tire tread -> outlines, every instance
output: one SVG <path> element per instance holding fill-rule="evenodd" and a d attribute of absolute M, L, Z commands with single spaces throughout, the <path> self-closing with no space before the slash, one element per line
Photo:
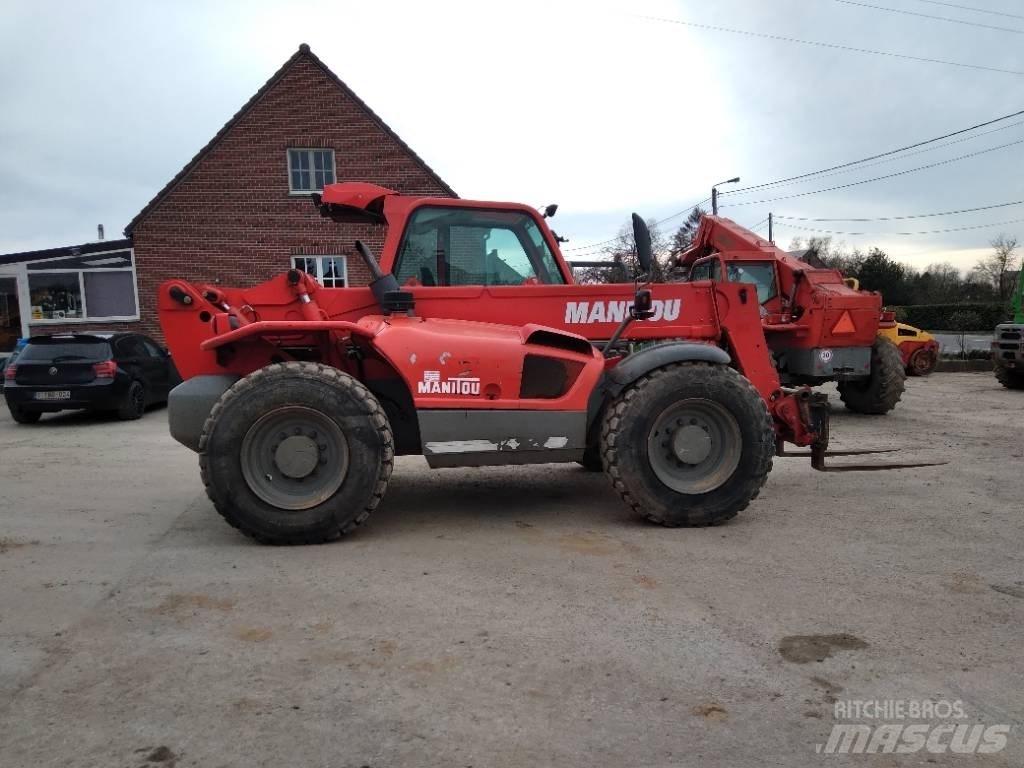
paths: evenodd
<path fill-rule="evenodd" d="M 385 493 L 394 465 L 394 442 L 389 422 L 380 403 L 367 387 L 353 377 L 331 366 L 312 362 L 286 362 L 271 364 L 244 377 L 234 384 L 216 403 L 205 421 L 199 443 L 200 473 L 207 495 L 225 521 L 251 538 L 263 544 L 318 544 L 336 540 L 361 525 L 379 505 Z M 245 397 L 260 387 L 269 385 L 274 378 L 285 375 L 313 377 L 329 385 L 347 391 L 360 400 L 369 412 L 371 421 L 381 437 L 383 453 L 376 485 L 368 502 L 356 517 L 346 523 L 312 534 L 290 534 L 285 537 L 268 537 L 255 530 L 233 513 L 230 505 L 221 503 L 216 496 L 209 475 L 206 459 L 206 447 L 210 436 L 225 408 L 236 399 Z"/>
<path fill-rule="evenodd" d="M 646 520 L 668 527 L 693 527 L 718 525 L 734 517 L 756 499 L 765 483 L 773 465 L 774 447 L 774 425 L 760 394 L 751 382 L 732 368 L 700 362 L 675 363 L 656 369 L 641 377 L 610 403 L 602 426 L 601 437 L 602 460 L 613 487 L 627 505 Z M 756 447 L 760 453 L 757 472 L 744 481 L 752 487 L 748 498 L 738 506 L 725 512 L 712 513 L 703 508 L 669 518 L 647 509 L 630 491 L 619 467 L 617 446 L 627 411 L 634 402 L 645 397 L 646 392 L 659 380 L 684 367 L 704 370 L 713 388 L 717 379 L 720 385 L 737 383 L 744 388 L 749 396 L 762 403 L 761 416 L 762 445 Z"/>

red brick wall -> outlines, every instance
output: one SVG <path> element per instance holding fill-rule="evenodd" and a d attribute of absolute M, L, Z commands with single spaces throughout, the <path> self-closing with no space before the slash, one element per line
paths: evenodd
<path fill-rule="evenodd" d="M 350 98 L 316 63 L 301 55 L 273 86 L 246 113 L 172 191 L 136 225 L 133 234 L 142 320 L 133 327 L 162 339 L 155 311 L 155 292 L 160 283 L 174 277 L 233 286 L 249 286 L 289 269 L 291 255 L 346 255 L 350 284 L 366 284 L 370 277 L 353 248 L 354 239 L 364 239 L 379 252 L 385 230 L 374 226 L 339 224 L 319 216 L 308 196 L 290 196 L 286 154 L 289 147 L 334 149 L 337 181 L 369 181 L 406 193 L 448 197 L 446 189 L 388 133 L 382 130 L 358 103 Z"/>

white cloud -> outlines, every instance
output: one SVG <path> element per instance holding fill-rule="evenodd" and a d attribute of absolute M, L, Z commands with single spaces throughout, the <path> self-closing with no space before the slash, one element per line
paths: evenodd
<path fill-rule="evenodd" d="M 86 241 L 100 221 L 115 234 L 304 41 L 458 191 L 465 196 L 562 205 L 555 226 L 577 246 L 611 236 L 632 210 L 661 219 L 708 195 L 710 184 L 737 174 L 749 185 L 828 166 L 945 132 L 1019 108 L 1021 78 L 795 45 L 646 20 L 649 15 L 964 61 L 1024 70 L 1024 51 L 1005 35 L 833 4 L 800 0 L 691 2 L 459 2 L 264 2 L 145 4 L 125 2 L 64 5 L 58 15 L 35 3 L 10 4 L 0 36 L 0 63 L 11 76 L 0 85 L 6 116 L 0 128 L 0 251 Z M 946 210 L 1024 198 L 1021 145 L 973 160 L 833 193 L 723 210 L 744 225 L 761 221 L 769 212 L 813 216 L 878 216 Z M 932 254 L 951 253 L 961 261 L 996 233 L 985 230 L 917 238 L 860 238 L 857 245 L 886 244 L 913 260 L 934 261 Z M 1022 127 L 944 150 L 827 180 L 842 183 L 1020 138 Z M 996 220 L 978 216 L 930 220 L 936 229 Z M 778 193 L 818 188 L 795 184 Z"/>

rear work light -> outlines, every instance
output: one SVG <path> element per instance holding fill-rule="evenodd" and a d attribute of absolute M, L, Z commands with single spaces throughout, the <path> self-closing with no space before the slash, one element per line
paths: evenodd
<path fill-rule="evenodd" d="M 15 379 L 17 366 L 12 364 L 8 366 L 5 370 L 5 380 L 13 382 Z"/>
<path fill-rule="evenodd" d="M 94 364 L 93 368 L 96 379 L 112 379 L 115 377 L 117 370 L 117 364 L 112 359 Z"/>

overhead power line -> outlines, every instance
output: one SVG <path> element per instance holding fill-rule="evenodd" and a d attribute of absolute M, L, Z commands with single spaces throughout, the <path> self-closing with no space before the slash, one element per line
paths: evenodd
<path fill-rule="evenodd" d="M 844 231 L 814 228 L 780 222 L 779 225 L 789 229 L 834 235 L 860 236 L 864 235 L 879 236 L 914 236 L 949 233 L 989 228 L 1024 222 L 1024 218 L 1010 220 L 970 226 L 910 232 L 866 232 Z"/>
<path fill-rule="evenodd" d="M 1008 32 L 1018 34 L 1024 34 L 1024 30 L 985 24 L 952 18 L 927 14 L 889 7 L 874 5 L 853 0 L 834 0 L 834 2 L 838 2 L 843 4 L 877 10 L 940 21 L 993 30 Z"/>
<path fill-rule="evenodd" d="M 956 136 L 1009 119 L 1024 115 L 1024 109 L 939 136 L 856 160 L 836 165 L 826 168 L 756 185 L 720 192 L 719 196 L 732 195 L 752 190 L 760 189 L 827 173 L 833 171 L 865 163 L 874 160 L 890 156 Z"/>
<path fill-rule="evenodd" d="M 924 57 L 888 51 L 882 51 L 819 41 L 806 40 L 768 33 L 764 33 L 661 17 L 642 15 L 636 15 L 640 18 L 647 20 L 674 24 L 713 31 L 725 32 L 733 34 L 831 49 L 936 64 L 1016 75 L 1024 75 L 1024 71 Z"/>
<path fill-rule="evenodd" d="M 887 157 L 876 161 L 853 166 L 826 173 L 821 173 L 804 178 L 786 182 L 774 182 L 768 183 L 758 188 L 750 188 L 739 194 L 749 194 L 766 189 L 772 189 L 791 184 L 805 183 L 861 170 L 900 161 L 917 155 L 935 151 L 941 149 L 1015 127 L 1024 125 L 1024 120 L 1005 125 L 991 130 L 959 138 L 954 140 L 895 156 Z M 738 193 L 732 192 L 721 192 L 720 195 Z"/>
<path fill-rule="evenodd" d="M 1014 145 L 1024 143 L 1024 138 L 986 149 L 929 164 L 908 169 L 885 175 L 822 189 L 751 201 L 744 201 L 732 203 L 720 203 L 719 207 L 733 207 L 767 203 L 782 200 L 808 196 L 833 191 L 897 177 L 924 170 L 949 164 L 962 160 L 978 156 Z"/>
<path fill-rule="evenodd" d="M 939 0 L 919 0 L 919 2 L 929 3 L 929 4 L 965 10 L 1011 18 L 1024 19 L 1024 15 L 1014 14 L 971 6 L 960 5 Z"/>
<path fill-rule="evenodd" d="M 585 251 L 589 253 L 577 253 L 576 256 L 583 256 L 601 249 L 605 245 L 615 242 L 619 238 L 616 236 L 605 240 L 587 245 L 572 248 L 562 249 L 562 253 Z M 686 214 L 710 201 L 711 198 L 707 198 L 687 207 L 680 211 L 662 219 L 655 221 L 656 225 L 660 225 Z"/>
<path fill-rule="evenodd" d="M 1024 200 L 1020 200 L 984 206 L 932 213 L 885 217 L 861 218 L 835 218 L 801 217 L 788 216 L 780 214 L 773 214 L 774 218 L 790 221 L 831 222 L 862 222 L 885 221 L 895 221 L 956 215 L 1024 204 Z"/>

